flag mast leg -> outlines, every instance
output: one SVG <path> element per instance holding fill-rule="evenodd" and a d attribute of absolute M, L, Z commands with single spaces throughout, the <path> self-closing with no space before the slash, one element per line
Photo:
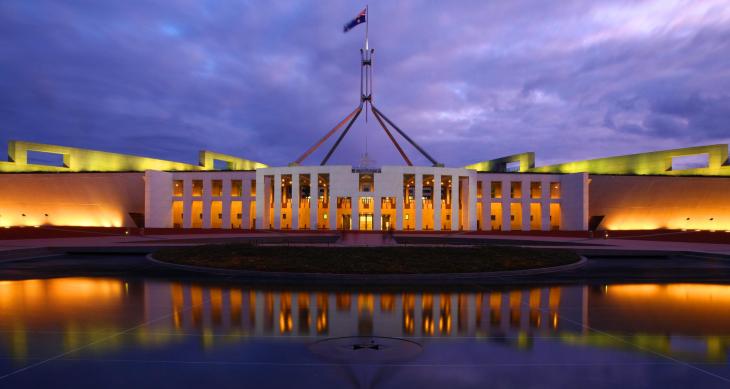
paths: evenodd
<path fill-rule="evenodd" d="M 342 140 L 346 135 L 357 118 L 362 111 L 363 105 L 362 107 L 362 103 L 357 109 L 355 114 L 350 120 L 348 124 L 344 130 L 338 138 L 335 143 L 326 155 L 322 161 L 320 165 L 322 166 L 326 165 L 327 162 Z"/>

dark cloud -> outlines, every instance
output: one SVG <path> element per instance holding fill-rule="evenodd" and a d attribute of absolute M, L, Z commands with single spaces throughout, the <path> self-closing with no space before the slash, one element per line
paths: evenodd
<path fill-rule="evenodd" d="M 698 144 L 730 142 L 727 124 L 730 112 L 730 6 L 721 1 L 679 3 L 658 0 L 638 2 L 543 2 L 537 1 L 371 2 L 370 39 L 375 48 L 375 99 L 379 107 L 433 155 L 452 166 L 524 151 L 536 151 L 542 163 Z M 288 164 L 355 107 L 358 100 L 358 53 L 363 27 L 343 35 L 339 29 L 365 3 L 327 2 L 168 1 L 132 2 L 4 0 L 0 8 L 0 141 L 24 139 L 194 162 L 198 149 L 210 149 L 276 164 Z M 380 163 L 399 163 L 399 156 L 372 117 L 355 125 L 332 162 L 357 163 L 367 139 L 369 153 Z M 411 146 L 405 147 L 414 160 L 425 163 Z M 327 147 L 306 161 L 318 164 Z"/>

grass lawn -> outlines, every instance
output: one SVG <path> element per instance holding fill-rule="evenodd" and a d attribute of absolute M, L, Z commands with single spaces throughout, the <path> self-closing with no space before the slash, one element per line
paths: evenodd
<path fill-rule="evenodd" d="M 247 244 L 222 244 L 191 247 L 162 249 L 154 254 L 154 259 L 179 264 L 252 271 L 292 272 L 346 274 L 406 274 L 465 273 L 516 270 L 564 265 L 578 261 L 579 257 L 576 253 L 566 250 L 545 249 L 493 246 L 463 247 L 323 247 L 301 246 L 258 246 Z"/>

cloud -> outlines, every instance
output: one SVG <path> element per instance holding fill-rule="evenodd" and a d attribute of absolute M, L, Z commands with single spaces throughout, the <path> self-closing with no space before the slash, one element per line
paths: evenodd
<path fill-rule="evenodd" d="M 730 111 L 730 79 L 726 60 L 730 57 L 730 6 L 721 1 L 565 2 L 514 1 L 486 3 L 477 0 L 460 2 L 371 2 L 370 42 L 375 48 L 375 101 L 379 108 L 433 155 L 451 167 L 523 151 L 537 151 L 539 164 L 730 140 L 726 125 Z M 195 160 L 198 149 L 209 149 L 275 164 L 286 164 L 304 151 L 358 104 L 360 28 L 342 35 L 340 26 L 359 10 L 360 5 L 340 2 L 320 3 L 212 1 L 189 2 L 153 1 L 142 6 L 121 2 L 73 2 L 6 0 L 0 3 L 0 141 L 23 139 L 181 160 Z M 400 163 L 398 154 L 372 117 L 356 124 L 333 158 L 332 163 L 357 163 L 367 138 L 369 152 L 379 163 Z M 306 162 L 318 163 L 334 140 L 330 141 Z M 405 147 L 414 160 L 425 162 L 410 145 Z"/>

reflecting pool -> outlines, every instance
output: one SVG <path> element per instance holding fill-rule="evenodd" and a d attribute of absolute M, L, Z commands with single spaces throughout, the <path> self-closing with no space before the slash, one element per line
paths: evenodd
<path fill-rule="evenodd" d="M 151 387 L 375 387 L 379 388 L 426 387 L 616 387 L 730 387 L 730 285 L 692 284 L 625 284 L 560 286 L 476 286 L 464 290 L 404 289 L 380 290 L 320 290 L 313 288 L 260 289 L 234 283 L 199 283 L 117 278 L 60 278 L 0 282 L 0 386 Z"/>

